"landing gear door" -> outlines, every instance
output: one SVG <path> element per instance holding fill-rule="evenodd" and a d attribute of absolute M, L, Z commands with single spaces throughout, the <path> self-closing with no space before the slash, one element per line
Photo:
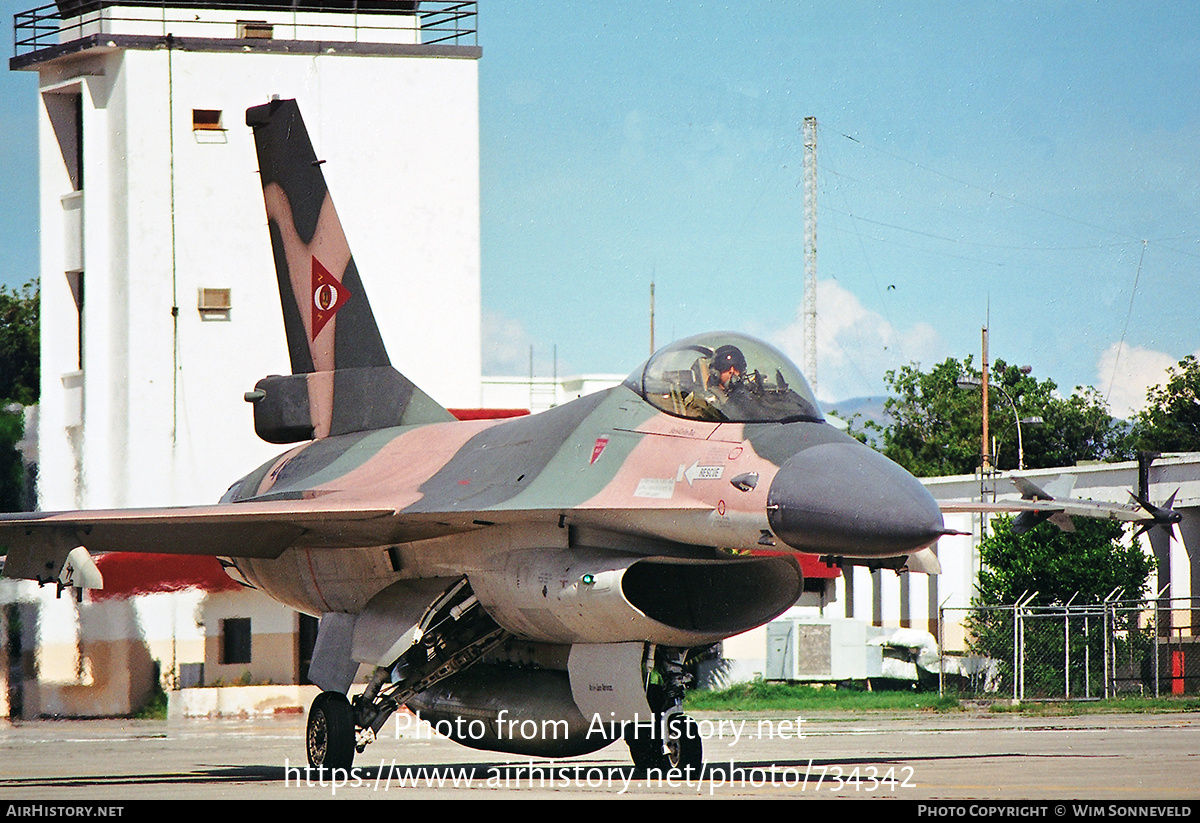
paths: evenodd
<path fill-rule="evenodd" d="M 458 582 L 458 578 L 428 578 L 397 581 L 378 593 L 367 603 L 354 628 L 351 656 L 353 660 L 375 666 L 389 667 L 420 638 L 419 623 L 434 602 Z"/>
<path fill-rule="evenodd" d="M 609 723 L 635 719 L 648 721 L 654 716 L 647 701 L 643 680 L 642 663 L 645 645 L 639 641 L 613 644 L 572 644 L 568 660 L 568 669 L 573 699 L 583 716 L 592 724 L 599 721 L 607 731 Z"/>

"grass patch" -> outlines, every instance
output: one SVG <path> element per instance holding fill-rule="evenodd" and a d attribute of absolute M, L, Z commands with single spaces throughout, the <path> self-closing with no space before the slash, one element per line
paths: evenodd
<path fill-rule="evenodd" d="M 806 712 L 827 711 L 863 712 L 878 711 L 946 711 L 969 710 L 1037 716 L 1068 716 L 1111 713 L 1167 713 L 1200 711 L 1200 697 L 1131 697 L 1086 701 L 1025 701 L 1016 705 L 999 695 L 992 701 L 972 699 L 962 701 L 955 695 L 939 696 L 936 692 L 896 691 L 869 691 L 829 686 L 795 685 L 755 681 L 736 685 L 723 690 L 688 692 L 685 702 L 686 709 L 697 711 L 736 711 L 757 712 L 786 710 Z"/>
<path fill-rule="evenodd" d="M 136 719 L 159 720 L 166 720 L 168 712 L 168 694 L 159 686 L 151 692 L 146 703 L 138 712 L 132 716 Z"/>
<path fill-rule="evenodd" d="M 908 710 L 947 711 L 959 708 L 958 698 L 939 696 L 936 692 L 894 691 L 880 691 L 870 692 L 863 690 L 754 681 L 735 685 L 723 690 L 689 692 L 685 704 L 688 709 L 716 711 L 756 711 L 783 710 L 818 711 L 822 710 L 869 711 Z"/>
<path fill-rule="evenodd" d="M 1027 701 L 1017 704 L 1009 702 L 996 702 L 988 705 L 987 709 L 993 713 L 1013 713 L 1029 715 L 1060 716 L 1071 716 L 1089 714 L 1122 713 L 1167 713 L 1200 711 L 1200 697 L 1123 697 L 1088 701 Z"/>

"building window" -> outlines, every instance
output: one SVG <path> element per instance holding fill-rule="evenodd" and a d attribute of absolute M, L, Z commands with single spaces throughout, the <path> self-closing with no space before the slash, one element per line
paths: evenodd
<path fill-rule="evenodd" d="M 238 21 L 237 25 L 239 38 L 248 39 L 273 39 L 273 25 L 263 21 Z"/>
<path fill-rule="evenodd" d="M 193 109 L 193 131 L 224 131 L 222 124 L 222 110 L 217 110 Z"/>
<path fill-rule="evenodd" d="M 249 664 L 251 660 L 251 648 L 252 644 L 251 623 L 250 618 L 230 618 L 221 620 L 221 664 Z"/>

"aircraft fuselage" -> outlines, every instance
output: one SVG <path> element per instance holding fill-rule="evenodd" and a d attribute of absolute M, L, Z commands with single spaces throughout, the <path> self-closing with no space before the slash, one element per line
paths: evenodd
<path fill-rule="evenodd" d="M 507 420 L 440 423 L 337 436 L 292 449 L 236 483 L 223 502 L 328 497 L 394 509 L 402 521 L 427 516 L 428 534 L 378 532 L 359 550 L 332 552 L 319 546 L 292 548 L 276 559 L 244 558 L 236 562 L 248 579 L 281 601 L 312 614 L 359 611 L 377 592 L 399 579 L 463 575 L 481 577 L 497 568 L 498 557 L 520 551 L 589 548 L 596 551 L 702 560 L 800 550 L 821 554 L 879 558 L 904 554 L 934 541 L 942 524 L 936 505 L 916 480 L 875 452 L 824 422 L 736 423 L 680 419 L 653 408 L 625 385 L 531 416 Z"/>

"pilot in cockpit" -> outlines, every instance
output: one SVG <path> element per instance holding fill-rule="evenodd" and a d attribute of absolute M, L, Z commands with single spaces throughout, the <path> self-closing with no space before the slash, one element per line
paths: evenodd
<path fill-rule="evenodd" d="M 780 352 L 766 344 L 732 332 L 719 332 L 682 339 L 658 351 L 624 383 L 652 404 L 668 414 L 699 421 L 750 423 L 780 422 L 796 420 L 823 421 L 822 417 L 811 391 L 799 370 Z"/>
<path fill-rule="evenodd" d="M 717 406 L 723 406 L 736 390 L 747 370 L 746 358 L 738 347 L 726 344 L 717 348 L 708 367 L 708 387 Z"/>

